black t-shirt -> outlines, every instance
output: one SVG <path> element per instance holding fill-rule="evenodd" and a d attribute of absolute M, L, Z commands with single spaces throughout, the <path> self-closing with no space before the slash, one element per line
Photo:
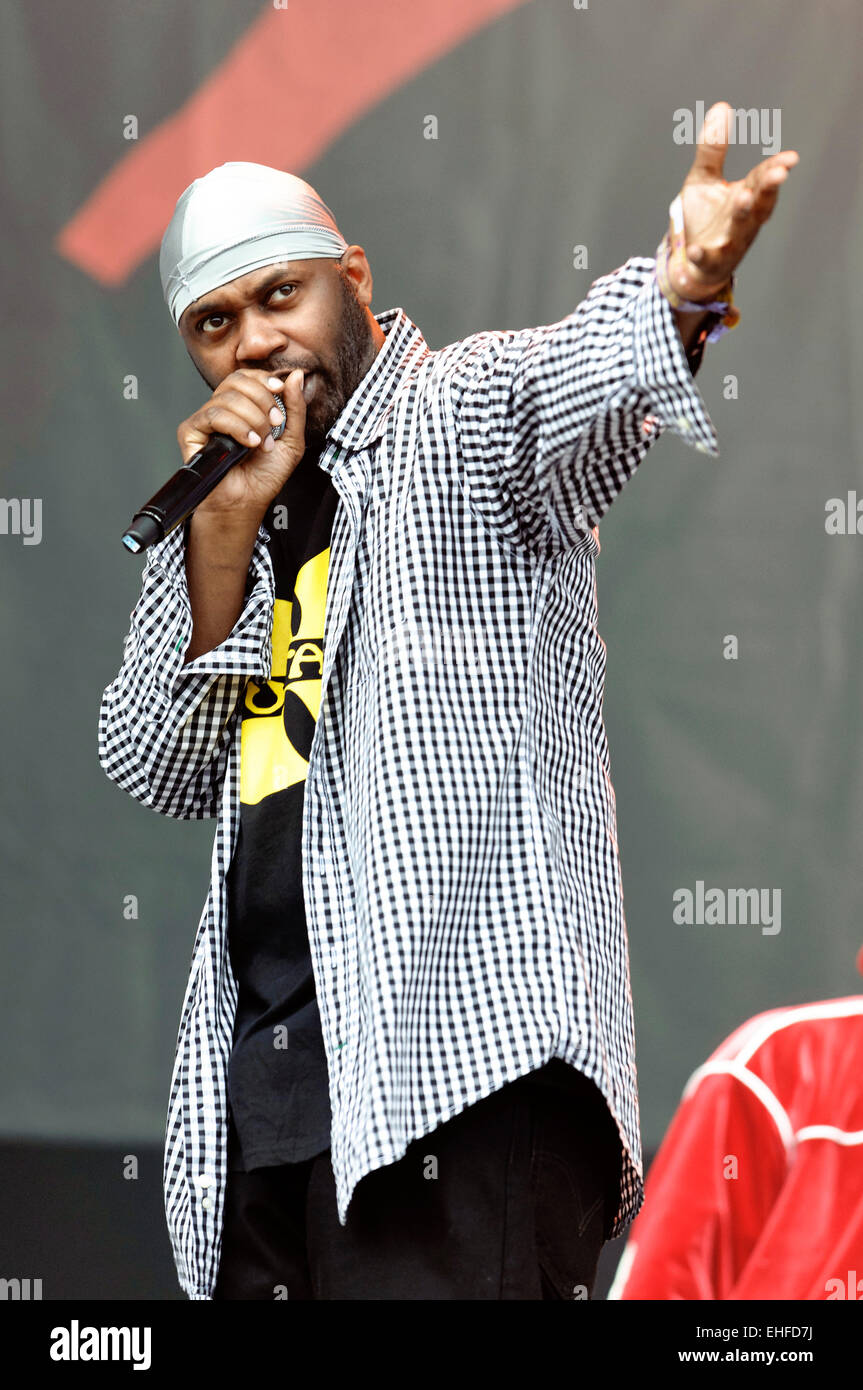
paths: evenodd
<path fill-rule="evenodd" d="M 321 695 L 324 614 L 331 530 L 339 495 L 314 456 L 305 456 L 264 516 L 275 579 L 271 678 L 264 686 L 248 680 L 241 710 L 241 802 L 238 838 L 227 879 L 229 952 L 239 991 L 228 1082 L 231 1119 L 228 1168 L 241 1170 L 305 1160 L 329 1148 L 331 1119 L 327 1068 L 308 939 L 302 880 L 302 829 L 305 776 Z"/>

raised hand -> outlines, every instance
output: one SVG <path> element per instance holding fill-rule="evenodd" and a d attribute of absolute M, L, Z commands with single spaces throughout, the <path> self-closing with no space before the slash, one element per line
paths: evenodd
<path fill-rule="evenodd" d="M 795 150 L 780 151 L 755 165 L 744 178 L 730 183 L 721 176 L 728 145 L 728 122 L 732 109 L 727 102 L 717 102 L 708 110 L 699 136 L 695 157 L 681 190 L 684 236 L 680 236 L 671 223 L 668 230 L 673 250 L 666 269 L 671 286 L 683 299 L 696 302 L 707 301 L 724 288 L 763 224 L 773 212 L 779 188 L 800 158 Z"/>

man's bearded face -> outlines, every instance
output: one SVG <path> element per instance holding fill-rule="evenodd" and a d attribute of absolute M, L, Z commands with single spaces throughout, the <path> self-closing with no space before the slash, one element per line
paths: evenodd
<path fill-rule="evenodd" d="M 323 365 L 317 367 L 309 386 L 306 419 L 306 447 L 319 451 L 323 446 L 327 432 L 339 416 L 368 369 L 375 354 L 373 338 L 366 310 L 359 302 L 350 278 L 339 269 L 337 277 L 340 294 L 340 321 L 333 350 Z M 292 368 L 289 362 L 278 361 L 266 365 L 279 375 Z M 292 366 L 303 366 L 299 361 Z"/>
<path fill-rule="evenodd" d="M 352 277 L 332 258 L 314 258 L 274 265 L 228 284 L 189 307 L 181 317 L 180 332 L 201 377 L 212 389 L 237 370 L 256 369 L 284 378 L 296 367 L 307 373 L 302 391 L 306 402 L 306 450 L 320 453 L 328 432 L 374 360 L 377 351 L 370 314 L 358 298 Z"/>

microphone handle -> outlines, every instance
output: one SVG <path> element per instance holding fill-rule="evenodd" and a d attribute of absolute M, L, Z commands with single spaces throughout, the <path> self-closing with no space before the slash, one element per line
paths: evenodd
<path fill-rule="evenodd" d="M 163 539 L 182 523 L 236 463 L 240 462 L 251 450 L 225 434 L 212 433 L 206 446 L 190 459 L 165 483 L 134 518 L 122 539 L 128 549 L 136 553 Z"/>
<path fill-rule="evenodd" d="M 206 445 L 183 465 L 134 517 L 122 538 L 123 543 L 130 552 L 137 553 L 162 540 L 184 521 L 217 485 L 229 470 L 251 452 L 251 446 L 241 444 L 229 436 L 216 432 L 210 436 Z M 279 439 L 284 432 L 287 420 L 286 408 L 280 396 L 274 395 L 274 403 L 282 414 L 282 421 L 271 429 L 272 438 Z"/>

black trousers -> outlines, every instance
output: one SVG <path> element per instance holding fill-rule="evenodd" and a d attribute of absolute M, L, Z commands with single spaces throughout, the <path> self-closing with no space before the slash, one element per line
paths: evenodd
<path fill-rule="evenodd" d="M 569 1067 L 574 1083 L 565 1090 L 541 1083 L 538 1072 L 511 1082 L 411 1144 L 400 1160 L 366 1174 L 354 1189 L 344 1228 L 339 1224 L 330 1150 L 303 1162 L 228 1174 L 221 1259 L 214 1299 L 317 1300 L 590 1299 L 599 1255 L 617 1211 L 621 1148 L 616 1126 L 597 1087 Z"/>

